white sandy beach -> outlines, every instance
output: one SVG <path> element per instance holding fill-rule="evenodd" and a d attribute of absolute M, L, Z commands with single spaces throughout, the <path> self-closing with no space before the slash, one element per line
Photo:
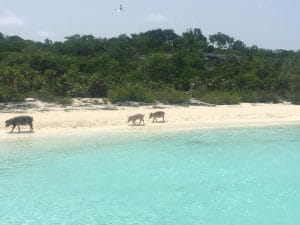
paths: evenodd
<path fill-rule="evenodd" d="M 226 127 L 247 126 L 281 125 L 290 124 L 300 124 L 300 105 L 287 104 L 253 104 L 245 103 L 238 105 L 223 105 L 213 107 L 199 106 L 173 106 L 163 105 L 161 109 L 154 108 L 150 104 L 149 106 L 129 107 L 118 106 L 115 110 L 105 110 L 97 105 L 82 106 L 78 105 L 77 106 L 65 107 L 54 105 L 41 105 L 40 103 L 27 109 L 20 110 L 12 108 L 8 111 L 0 110 L 0 121 L 2 121 L 2 125 L 0 129 L 0 137 L 8 137 L 11 127 L 6 128 L 4 121 L 12 117 L 20 115 L 31 115 L 34 119 L 33 123 L 35 132 L 34 135 L 63 134 L 78 134 L 100 130 L 105 132 L 116 131 L 128 132 L 135 131 L 143 132 L 156 131 L 210 128 Z M 127 116 L 132 115 L 138 113 L 145 114 L 145 126 L 131 126 L 131 123 L 127 123 Z M 166 123 L 152 123 L 152 120 L 148 119 L 150 113 L 159 110 L 163 110 L 166 114 Z M 21 134 L 29 135 L 25 132 L 29 130 L 29 126 L 21 126 Z M 19 132 L 16 127 L 15 132 Z"/>

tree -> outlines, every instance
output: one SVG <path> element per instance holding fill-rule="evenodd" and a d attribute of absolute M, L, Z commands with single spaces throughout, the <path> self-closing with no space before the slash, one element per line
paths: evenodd
<path fill-rule="evenodd" d="M 23 39 L 17 36 L 6 36 L 0 32 L 0 101 L 16 100 L 35 93 L 43 92 L 44 96 L 52 96 L 54 100 L 56 96 L 87 97 L 103 97 L 116 90 L 122 95 L 122 88 L 126 86 L 130 99 L 140 99 L 137 95 L 133 96 L 136 88 L 145 97 L 141 98 L 148 101 L 159 91 L 172 97 L 186 96 L 184 92 L 196 91 L 207 94 L 211 92 L 218 95 L 235 92 L 234 96 L 240 93 L 244 99 L 254 101 L 283 99 L 298 102 L 299 90 L 298 79 L 300 75 L 300 51 L 296 52 L 292 51 L 263 49 L 256 46 L 248 47 L 241 41 L 220 32 L 209 36 L 209 42 L 198 27 L 186 31 L 179 35 L 171 29 L 157 29 L 130 35 L 121 34 L 117 37 L 107 38 L 97 38 L 91 35 L 80 35 L 76 34 L 68 37 L 62 42 L 54 42 L 47 39 L 43 42 L 36 42 Z M 264 99 L 259 96 L 269 96 Z"/>
<path fill-rule="evenodd" d="M 193 29 L 190 29 L 186 32 L 183 33 L 181 39 L 177 41 L 177 45 L 182 48 L 186 49 L 190 52 L 196 51 L 201 52 L 206 51 L 206 50 L 208 47 L 207 38 L 202 34 L 201 29 L 197 28 Z"/>
<path fill-rule="evenodd" d="M 159 53 L 155 53 L 149 55 L 146 60 L 146 67 L 143 72 L 147 73 L 147 76 L 150 83 L 153 82 L 160 84 L 160 85 L 164 84 L 164 85 L 172 83 L 174 76 L 171 58 L 170 55 Z"/>
<path fill-rule="evenodd" d="M 216 46 L 220 49 L 223 50 L 232 47 L 232 46 L 234 43 L 234 38 L 231 37 L 225 34 L 218 32 L 218 33 L 213 35 L 209 35 L 209 39 L 212 44 Z"/>

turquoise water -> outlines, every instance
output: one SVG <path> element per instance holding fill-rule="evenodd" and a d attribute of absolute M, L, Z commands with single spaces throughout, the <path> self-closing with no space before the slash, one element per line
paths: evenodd
<path fill-rule="evenodd" d="M 242 128 L 190 131 L 178 133 L 152 134 L 113 134 L 109 135 L 95 134 L 78 137 L 67 136 L 56 139 L 52 138 L 38 138 L 34 137 L 20 138 L 16 134 L 17 143 L 11 138 L 0 142 L 0 225 L 14 224 L 89 224 L 112 225 L 272 225 L 298 225 L 300 220 L 300 126 L 288 126 L 286 127 Z"/>

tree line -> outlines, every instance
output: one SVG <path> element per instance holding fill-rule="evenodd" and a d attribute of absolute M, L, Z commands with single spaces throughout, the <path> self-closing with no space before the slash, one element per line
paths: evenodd
<path fill-rule="evenodd" d="M 188 30 L 180 35 L 169 29 L 157 29 L 128 36 L 124 34 L 111 38 L 98 38 L 91 35 L 74 35 L 66 37 L 64 41 L 58 41 L 54 42 L 48 39 L 43 42 L 25 40 L 18 36 L 8 36 L 0 33 L 0 102 L 22 101 L 26 97 L 34 97 L 48 101 L 56 101 L 62 103 L 69 103 L 71 97 L 108 97 L 112 102 L 125 101 L 133 101 L 152 102 L 159 101 L 167 103 L 182 103 L 192 97 L 215 104 L 233 104 L 241 102 L 269 102 L 290 101 L 296 104 L 300 104 L 300 51 L 274 50 L 258 48 L 257 46 L 248 46 L 241 41 L 222 33 L 213 34 L 206 38 L 199 28 Z"/>

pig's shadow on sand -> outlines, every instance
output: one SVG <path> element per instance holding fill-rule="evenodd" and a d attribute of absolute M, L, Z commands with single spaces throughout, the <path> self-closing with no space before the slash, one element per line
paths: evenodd
<path fill-rule="evenodd" d="M 21 132 L 18 131 L 14 132 L 16 131 L 12 132 L 8 132 L 6 133 L 14 135 L 25 134 L 31 134 L 36 132 L 34 131 L 19 131 Z"/>
<path fill-rule="evenodd" d="M 130 124 L 127 126 L 140 127 L 141 126 L 145 126 L 145 124 Z"/>

